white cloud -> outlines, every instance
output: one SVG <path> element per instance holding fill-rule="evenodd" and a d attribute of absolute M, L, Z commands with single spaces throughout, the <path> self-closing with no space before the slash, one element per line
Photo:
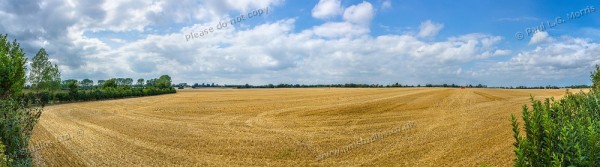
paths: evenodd
<path fill-rule="evenodd" d="M 313 27 L 311 30 L 305 31 L 312 33 L 317 36 L 322 37 L 330 38 L 349 37 L 354 37 L 363 35 L 367 35 L 369 31 L 369 29 L 364 27 L 345 22 L 330 22 L 322 25 Z"/>
<path fill-rule="evenodd" d="M 341 3 L 340 0 L 320 0 L 318 4 L 312 9 L 312 15 L 314 18 L 323 19 L 329 19 L 336 16 L 340 15 L 342 11 Z"/>
<path fill-rule="evenodd" d="M 421 37 L 433 37 L 437 35 L 440 30 L 444 27 L 444 25 L 440 23 L 435 23 L 430 20 L 428 20 L 426 21 L 421 23 L 420 28 L 420 30 L 418 34 Z"/>
<path fill-rule="evenodd" d="M 543 86 L 562 83 L 555 83 L 556 81 L 567 80 L 566 83 L 571 84 L 581 84 L 589 82 L 589 72 L 592 71 L 595 64 L 600 64 L 600 55 L 596 54 L 600 52 L 600 44 L 584 39 L 568 37 L 563 37 L 559 40 L 553 41 L 543 46 L 539 46 L 532 50 L 521 51 L 508 60 L 485 65 L 488 66 L 481 71 L 477 77 L 481 77 L 497 84 L 529 85 L 536 84 Z M 575 77 L 582 80 L 574 80 Z M 503 81 L 509 81 L 508 83 Z"/>
<path fill-rule="evenodd" d="M 289 83 L 341 83 L 350 82 L 371 83 L 375 81 L 383 83 L 397 82 L 399 78 L 414 78 L 406 83 L 431 82 L 460 82 L 460 77 L 450 80 L 446 76 L 457 76 L 456 71 L 462 68 L 460 64 L 488 58 L 484 54 L 496 51 L 493 46 L 484 46 L 485 42 L 499 37 L 479 34 L 469 34 L 455 37 L 439 42 L 430 42 L 422 41 L 411 35 L 387 35 L 374 37 L 367 34 L 368 29 L 356 29 L 356 25 L 344 22 L 323 24 L 294 34 L 295 20 L 284 20 L 273 23 L 260 25 L 249 30 L 233 30 L 204 38 L 187 42 L 178 34 L 151 37 L 131 43 L 109 54 L 126 55 L 118 58 L 119 62 L 128 60 L 132 62 L 123 69 L 133 74 L 144 73 L 158 74 L 163 73 L 172 74 L 175 79 L 187 82 L 195 82 L 207 81 L 221 83 L 243 84 Z"/>
<path fill-rule="evenodd" d="M 548 33 L 544 31 L 540 32 L 541 31 L 536 31 L 533 36 L 532 36 L 530 41 L 529 44 L 530 45 L 543 43 L 550 42 L 553 40 L 549 35 Z"/>
<path fill-rule="evenodd" d="M 345 9 L 343 16 L 344 20 L 348 21 L 349 22 L 361 25 L 367 25 L 370 23 L 374 16 L 374 12 L 373 7 L 369 2 L 363 1 L 363 2 L 357 5 L 353 5 Z"/>
<path fill-rule="evenodd" d="M 380 8 L 384 9 L 388 9 L 392 8 L 392 4 L 391 0 L 385 0 L 383 1 L 381 6 L 383 6 Z"/>
<path fill-rule="evenodd" d="M 496 56 L 504 56 L 509 55 L 513 52 L 510 50 L 496 50 L 493 55 Z"/>

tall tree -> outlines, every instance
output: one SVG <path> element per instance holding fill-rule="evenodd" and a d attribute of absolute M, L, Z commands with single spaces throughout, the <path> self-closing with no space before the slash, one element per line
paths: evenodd
<path fill-rule="evenodd" d="M 124 81 L 124 85 L 127 86 L 131 86 L 133 83 L 133 79 L 131 78 L 125 78 Z"/>
<path fill-rule="evenodd" d="M 92 87 L 93 85 L 93 81 L 89 79 L 85 79 L 81 81 L 80 84 L 80 85 L 86 89 L 88 89 Z"/>
<path fill-rule="evenodd" d="M 142 87 L 143 87 L 144 83 L 144 79 L 143 78 L 139 78 L 137 81 L 137 86 Z"/>
<path fill-rule="evenodd" d="M 20 99 L 16 96 L 20 96 L 26 80 L 26 65 L 27 59 L 20 45 L 14 40 L 12 43 L 7 40 L 7 35 L 0 35 L 0 139 L 2 144 L 6 146 L 0 154 L 5 154 L 9 161 L 7 164 L 0 164 L 2 166 L 31 166 L 32 159 L 28 147 L 29 139 L 31 136 L 33 128 L 41 114 L 42 108 L 33 106 L 29 100 Z"/>
<path fill-rule="evenodd" d="M 18 95 L 22 92 L 25 82 L 26 65 L 27 59 L 22 49 L 15 39 L 12 43 L 7 39 L 7 35 L 0 35 L 0 99 L 3 99 Z"/>
<path fill-rule="evenodd" d="M 168 75 L 163 75 L 158 79 L 157 84 L 156 82 L 158 88 L 170 88 L 171 86 L 171 77 Z"/>
<path fill-rule="evenodd" d="M 103 84 L 103 88 L 117 88 L 118 84 L 117 83 L 117 79 L 115 78 L 111 78 L 113 79 L 106 80 Z"/>
<path fill-rule="evenodd" d="M 50 91 L 52 92 L 60 89 L 61 84 L 60 76 L 60 72 L 57 65 L 51 63 L 48 59 L 48 55 L 43 47 L 41 48 L 33 59 L 31 65 L 31 69 L 29 77 L 29 80 L 32 85 L 32 88 L 37 91 Z"/>
<path fill-rule="evenodd" d="M 66 80 L 66 88 L 68 88 L 69 92 L 69 94 L 73 96 L 74 95 L 77 93 L 79 85 L 78 86 L 78 81 L 74 79 L 69 79 L 71 80 Z"/>
<path fill-rule="evenodd" d="M 106 81 L 107 80 L 98 80 L 97 83 L 98 88 L 99 87 L 103 87 L 103 86 Z"/>
<path fill-rule="evenodd" d="M 156 83 L 157 85 L 157 80 L 155 77 L 154 79 L 150 79 L 145 82 L 147 83 L 146 86 L 157 86 Z"/>

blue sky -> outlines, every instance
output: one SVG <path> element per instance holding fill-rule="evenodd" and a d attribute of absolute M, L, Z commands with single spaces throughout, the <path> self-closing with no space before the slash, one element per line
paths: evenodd
<path fill-rule="evenodd" d="M 457 0 L 453 1 L 413 0 L 314 0 L 310 1 L 272 0 L 214 0 L 150 1 L 142 0 L 120 1 L 84 0 L 78 1 L 56 0 L 11 0 L 0 2 L 0 31 L 19 41 L 30 58 L 42 47 L 46 48 L 52 61 L 59 65 L 63 79 L 103 79 L 115 77 L 152 78 L 168 73 L 176 83 L 264 84 L 273 83 L 325 84 L 346 83 L 389 84 L 399 82 L 405 84 L 445 83 L 466 84 L 486 84 L 492 86 L 520 86 L 590 84 L 589 73 L 595 64 L 600 64 L 600 20 L 599 13 L 600 1 L 590 0 L 517 1 Z M 216 24 L 267 7 L 270 14 L 253 17 L 223 29 L 216 29 Z M 556 25 L 534 33 L 527 33 L 527 28 L 532 29 L 548 22 Z M 204 36 L 192 40 L 189 36 L 211 27 L 215 30 Z M 580 14 L 573 18 L 567 16 L 573 12 Z M 517 38 L 519 33 L 523 34 L 522 39 Z"/>

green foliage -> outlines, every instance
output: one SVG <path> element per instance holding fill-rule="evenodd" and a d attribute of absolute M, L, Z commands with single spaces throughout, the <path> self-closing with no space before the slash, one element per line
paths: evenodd
<path fill-rule="evenodd" d="M 84 89 L 89 89 L 93 87 L 93 81 L 89 79 L 85 79 L 83 80 L 78 84 L 82 86 L 80 87 L 86 88 Z"/>
<path fill-rule="evenodd" d="M 7 167 L 8 165 L 13 163 L 13 161 L 11 157 L 6 156 L 5 145 L 0 142 L 0 167 Z"/>
<path fill-rule="evenodd" d="M 67 102 L 86 101 L 123 98 L 147 96 L 172 93 L 176 93 L 175 89 L 171 87 L 165 88 L 160 88 L 156 86 L 134 87 L 127 85 L 129 79 L 120 80 L 126 83 L 120 86 L 118 85 L 119 79 L 114 78 L 105 81 L 101 80 L 97 83 L 104 83 L 99 87 L 85 89 L 87 88 L 81 89 L 77 80 L 65 80 L 63 83 L 65 88 L 69 90 L 69 92 L 58 92 L 54 93 L 45 91 L 41 92 L 29 92 L 23 95 L 24 98 L 29 99 L 40 99 L 40 102 L 45 104 L 48 103 Z M 157 81 L 158 79 L 150 79 Z"/>
<path fill-rule="evenodd" d="M 526 106 L 523 107 L 523 116 L 525 136 L 520 136 L 520 131 L 519 124 L 514 116 L 512 118 L 512 123 L 516 149 L 514 151 L 516 155 L 515 166 L 600 166 L 600 143 L 598 138 L 600 134 L 600 94 L 592 92 L 590 93 L 579 93 L 575 94 L 569 93 L 559 101 L 552 99 L 546 99 L 544 102 L 531 98 L 532 106 L 531 110 Z"/>
<path fill-rule="evenodd" d="M 3 99 L 20 95 L 25 83 L 25 79 L 26 65 L 27 59 L 23 51 L 20 47 L 19 43 L 17 43 L 15 39 L 12 43 L 7 40 L 7 35 L 0 35 L 0 99 Z"/>
<path fill-rule="evenodd" d="M 596 67 L 595 71 L 591 73 L 591 77 L 593 85 L 592 86 L 594 91 L 600 91 L 600 66 L 598 65 L 594 66 Z"/>
<path fill-rule="evenodd" d="M 31 166 L 31 156 L 27 148 L 29 139 L 34 126 L 41 115 L 42 107 L 33 106 L 33 102 L 26 100 L 27 98 L 20 98 L 22 94 L 22 90 L 25 86 L 26 77 L 25 76 L 27 59 L 23 51 L 20 47 L 16 40 L 11 43 L 7 41 L 7 35 L 0 35 L 0 140 L 2 141 L 0 144 L 0 166 Z"/>
<path fill-rule="evenodd" d="M 32 88 L 37 91 L 48 91 L 53 92 L 60 89 L 60 72 L 57 65 L 51 63 L 48 59 L 48 55 L 43 47 L 41 48 L 33 59 L 31 65 L 31 69 L 29 77 L 29 80 L 32 85 Z"/>
<path fill-rule="evenodd" d="M 42 111 L 43 105 L 34 105 L 33 101 L 10 99 L 0 100 L 0 135 L 2 142 L 6 147 L 5 154 L 8 155 L 8 159 L 14 160 L 8 166 L 31 166 L 32 162 L 30 152 L 28 148 L 29 140 L 32 134 L 32 131 L 40 116 Z M 35 103 L 39 104 L 39 102 L 35 102 Z"/>
<path fill-rule="evenodd" d="M 173 87 L 172 86 L 171 84 L 172 80 L 171 82 L 171 77 L 167 75 L 162 75 L 156 82 L 156 86 L 161 89 L 165 89 Z"/>
<path fill-rule="evenodd" d="M 67 87 L 69 91 L 69 95 L 71 99 L 72 100 L 77 99 L 79 95 L 78 92 L 79 84 L 78 86 L 78 81 L 76 80 L 67 80 L 66 83 L 66 87 Z"/>
<path fill-rule="evenodd" d="M 531 98 L 532 106 L 531 110 L 526 106 L 523 107 L 522 116 L 524 123 L 525 136 L 520 135 L 521 131 L 517 120 L 513 114 L 512 119 L 512 124 L 515 141 L 514 146 L 516 147 L 514 151 L 516 155 L 515 166 L 600 166 L 600 66 L 596 65 L 595 71 L 591 73 L 591 78 L 593 82 L 592 92 L 586 93 L 581 92 L 576 94 L 567 92 L 567 95 L 558 101 L 546 98 L 544 102 Z"/>
<path fill-rule="evenodd" d="M 104 90 L 105 89 L 111 88 L 115 88 L 119 85 L 117 85 L 117 81 L 114 77 L 113 79 L 106 80 L 103 85 Z"/>
<path fill-rule="evenodd" d="M 143 78 L 139 78 L 137 81 L 137 82 L 136 86 L 141 87 L 143 87 L 144 83 L 144 79 Z"/>

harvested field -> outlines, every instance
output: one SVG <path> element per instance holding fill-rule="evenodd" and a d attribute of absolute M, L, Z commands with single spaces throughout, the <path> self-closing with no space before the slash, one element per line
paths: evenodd
<path fill-rule="evenodd" d="M 31 146 L 37 146 L 33 154 L 37 165 L 42 166 L 361 166 L 479 166 L 483 164 L 494 166 L 512 166 L 513 152 L 513 141 L 510 123 L 510 113 L 516 113 L 520 116 L 521 106 L 529 102 L 530 94 L 537 98 L 562 96 L 566 90 L 446 89 L 440 88 L 355 89 L 216 89 L 182 90 L 175 94 L 149 97 L 56 105 L 47 107 L 34 131 Z M 335 154 L 324 154 L 337 149 L 342 150 Z"/>

